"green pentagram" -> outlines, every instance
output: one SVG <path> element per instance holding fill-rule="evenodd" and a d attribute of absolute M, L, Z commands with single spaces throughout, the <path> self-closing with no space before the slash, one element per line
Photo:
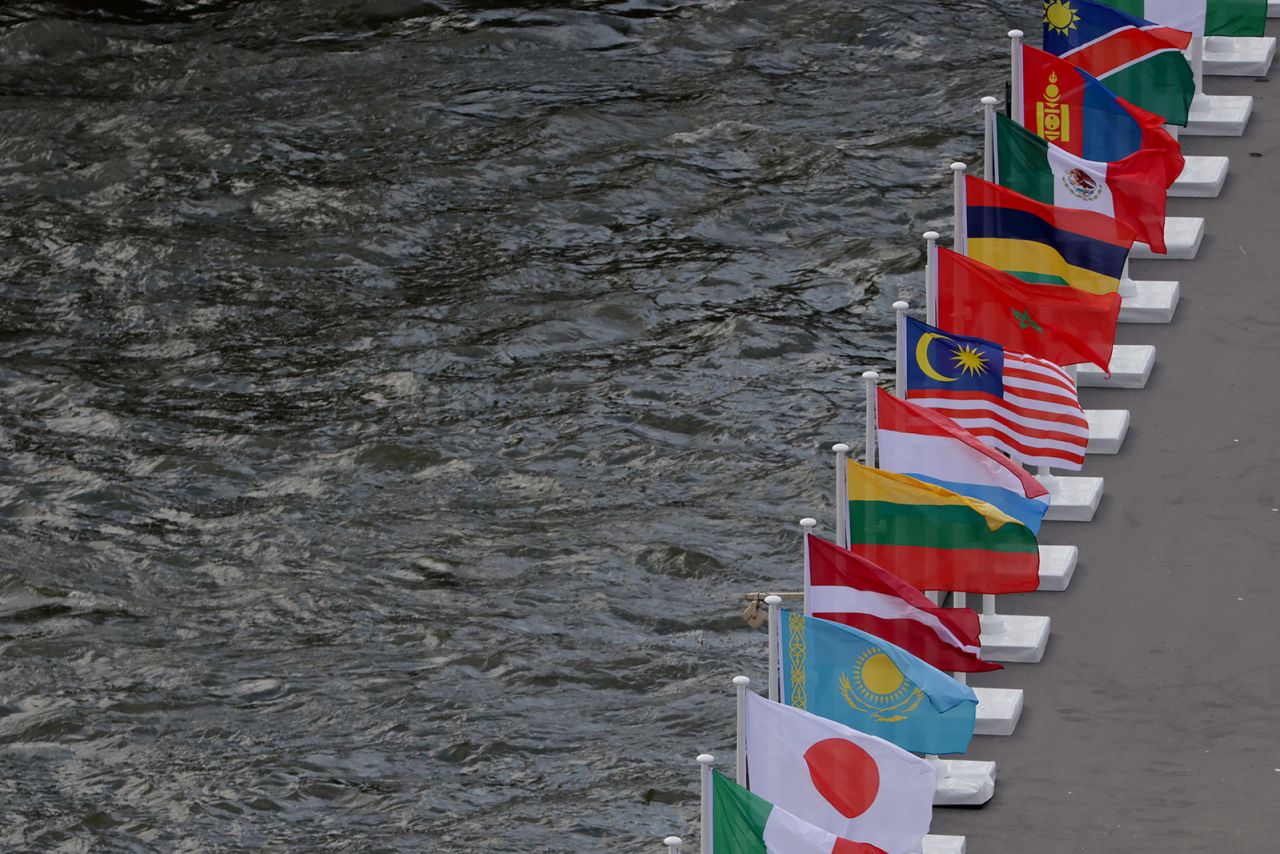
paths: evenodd
<path fill-rule="evenodd" d="M 1038 332 L 1043 333 L 1043 329 L 1033 318 L 1029 310 L 1023 311 L 1013 310 L 1012 313 L 1019 324 L 1019 329 L 1025 329 L 1029 327 Z"/>

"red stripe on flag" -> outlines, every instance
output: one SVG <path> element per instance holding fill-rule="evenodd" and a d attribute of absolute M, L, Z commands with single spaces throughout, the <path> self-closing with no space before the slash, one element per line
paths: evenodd
<path fill-rule="evenodd" d="M 1039 585 L 1039 554 L 999 552 L 964 549 L 943 549 L 915 546 L 855 544 L 851 550 L 884 567 L 919 589 L 956 591 L 999 594 L 1036 591 Z"/>

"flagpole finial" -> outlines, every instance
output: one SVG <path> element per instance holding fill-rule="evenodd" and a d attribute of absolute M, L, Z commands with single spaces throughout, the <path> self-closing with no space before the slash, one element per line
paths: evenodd
<path fill-rule="evenodd" d="M 780 606 L 782 603 L 782 597 L 775 595 L 771 595 L 766 597 L 764 601 L 768 605 L 776 605 Z"/>
<path fill-rule="evenodd" d="M 980 103 L 986 106 L 994 106 L 998 103 L 998 99 L 993 96 L 985 96 L 980 99 Z"/>
<path fill-rule="evenodd" d="M 805 517 L 799 520 L 799 523 L 802 528 L 811 529 L 816 527 L 817 522 L 815 518 L 809 517 Z"/>
<path fill-rule="evenodd" d="M 700 754 L 696 757 L 696 761 L 701 765 L 708 766 L 715 762 L 715 758 L 712 754 Z"/>
<path fill-rule="evenodd" d="M 663 845 L 671 851 L 677 851 L 683 844 L 683 840 L 677 836 L 669 836 L 663 839 Z"/>
<path fill-rule="evenodd" d="M 850 446 L 844 443 L 838 443 L 833 445 L 832 450 L 837 453 L 846 453 L 850 450 Z"/>
<path fill-rule="evenodd" d="M 869 370 L 862 373 L 862 378 L 870 380 L 875 380 L 879 379 L 879 373 L 873 370 Z"/>
<path fill-rule="evenodd" d="M 1023 31 L 1019 29 L 1013 29 L 1008 32 L 1008 37 L 1011 39 L 1022 39 L 1025 35 Z"/>
<path fill-rule="evenodd" d="M 897 311 L 905 311 L 909 309 L 910 305 L 908 301 L 902 300 L 897 300 L 891 306 Z"/>
<path fill-rule="evenodd" d="M 733 677 L 732 682 L 735 686 L 748 686 L 751 682 L 750 678 L 744 675 L 741 675 Z"/>
<path fill-rule="evenodd" d="M 967 164 L 962 162 L 956 161 L 950 164 L 950 169 L 954 172 L 963 172 L 967 170 Z"/>
<path fill-rule="evenodd" d="M 940 233 L 935 231 L 927 231 L 921 236 L 927 241 L 935 241 L 940 239 Z"/>

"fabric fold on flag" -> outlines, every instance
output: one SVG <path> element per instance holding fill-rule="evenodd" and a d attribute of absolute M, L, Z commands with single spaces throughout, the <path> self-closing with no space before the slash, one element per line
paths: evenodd
<path fill-rule="evenodd" d="M 713 854 L 886 854 L 883 848 L 837 836 L 797 817 L 742 787 L 721 773 L 712 770 L 712 820 Z"/>
<path fill-rule="evenodd" d="M 1080 470 L 1088 442 L 1088 422 L 1079 403 L 1075 382 L 1065 370 L 1049 361 L 1009 351 L 988 340 L 955 334 L 908 317 L 905 326 L 908 364 L 899 370 L 906 378 L 907 399 L 951 419 L 985 443 L 1008 454 L 1025 464 Z M 956 367 L 944 373 L 937 368 L 949 364 Z"/>
<path fill-rule="evenodd" d="M 972 689 L 895 645 L 851 627 L 782 609 L 779 630 L 781 700 L 785 703 L 882 738 L 909 751 L 930 754 L 965 753 L 975 728 L 977 698 Z"/>
<path fill-rule="evenodd" d="M 980 622 L 976 612 L 968 608 L 940 608 L 918 590 L 886 569 L 823 538 L 810 534 L 805 537 L 805 607 L 809 615 L 856 628 L 896 645 L 941 670 L 956 672 L 981 672 L 1002 669 L 1000 664 L 980 658 Z"/>
<path fill-rule="evenodd" d="M 1197 36 L 1264 36 L 1268 8 L 1267 0 L 1108 0 L 1109 4 L 1131 15 L 1141 17 L 1165 26 L 1188 31 Z M 1051 0 L 1051 4 L 1062 0 Z"/>

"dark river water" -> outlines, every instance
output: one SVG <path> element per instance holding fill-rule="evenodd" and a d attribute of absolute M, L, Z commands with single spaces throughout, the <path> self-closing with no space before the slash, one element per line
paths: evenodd
<path fill-rule="evenodd" d="M 731 675 L 763 675 L 765 639 L 739 619 L 744 591 L 799 584 L 798 517 L 832 518 L 830 443 L 861 435 L 861 370 L 888 366 L 892 299 L 921 299 L 922 230 L 948 225 L 950 160 L 978 156 L 977 97 L 1002 93 L 1009 26 L 1035 31 L 1036 3 L 730 0 L 502 4 L 496 0 L 119 1 L 4 4 L 0 11 L 0 843 L 2 851 L 297 850 L 487 852 L 655 852 L 666 833 L 695 834 L 697 752 L 732 753 Z"/>

